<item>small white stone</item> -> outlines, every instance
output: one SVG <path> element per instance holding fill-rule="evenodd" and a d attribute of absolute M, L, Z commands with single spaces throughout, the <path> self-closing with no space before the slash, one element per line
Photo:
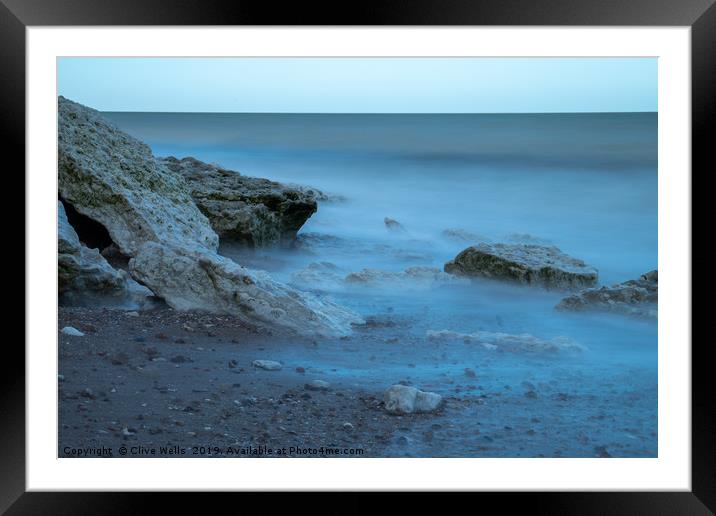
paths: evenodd
<path fill-rule="evenodd" d="M 330 387 L 330 383 L 319 379 L 315 379 L 304 385 L 307 390 L 319 391 L 320 390 L 328 390 Z"/>
<path fill-rule="evenodd" d="M 282 369 L 282 365 L 278 362 L 269 360 L 253 360 L 253 366 L 261 369 L 273 371 Z"/>
<path fill-rule="evenodd" d="M 442 396 L 435 393 L 421 391 L 414 387 L 397 384 L 390 387 L 384 394 L 384 404 L 385 408 L 389 413 L 396 414 L 406 414 L 424 412 L 433 412 L 442 404 Z"/>
<path fill-rule="evenodd" d="M 140 314 L 136 311 L 129 311 L 124 314 L 127 316 L 134 317 L 138 317 L 139 315 Z"/>
<path fill-rule="evenodd" d="M 68 326 L 61 329 L 61 333 L 71 336 L 75 336 L 80 337 L 85 335 L 84 333 L 71 326 Z"/>

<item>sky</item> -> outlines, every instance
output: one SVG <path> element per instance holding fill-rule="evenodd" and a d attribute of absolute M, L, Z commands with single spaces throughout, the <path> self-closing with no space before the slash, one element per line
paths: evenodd
<path fill-rule="evenodd" d="M 354 113 L 529 113 L 560 112 L 630 112 L 657 111 L 657 58 L 85 58 L 58 58 L 58 94 L 101 111 L 187 112 Z"/>

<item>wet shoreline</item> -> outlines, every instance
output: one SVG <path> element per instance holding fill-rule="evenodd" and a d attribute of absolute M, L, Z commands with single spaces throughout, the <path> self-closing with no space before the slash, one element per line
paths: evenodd
<path fill-rule="evenodd" d="M 417 339 L 388 343 L 379 325 L 359 329 L 354 337 L 330 340 L 302 339 L 248 327 L 229 316 L 161 309 L 137 313 L 107 309 L 60 307 L 60 328 L 71 325 L 85 334 L 78 338 L 59 333 L 59 457 L 73 456 L 72 449 L 112 446 L 115 457 L 122 445 L 138 452 L 126 456 L 217 457 L 252 457 L 235 450 L 264 447 L 290 450 L 286 456 L 342 457 L 656 457 L 656 434 L 650 432 L 650 412 L 626 415 L 637 407 L 650 406 L 656 395 L 656 378 L 652 386 L 648 372 L 626 367 L 600 379 L 585 376 L 578 366 L 590 357 L 526 356 L 487 352 L 463 343 L 434 343 Z M 438 413 L 395 416 L 384 411 L 382 393 L 392 383 L 404 383 L 440 393 L 446 401 Z M 282 362 L 280 371 L 265 371 L 252 365 L 257 358 Z M 316 379 L 329 382 L 329 388 L 316 390 L 306 386 Z M 290 453 L 291 448 L 320 450 L 324 453 Z M 626 378 L 645 387 L 620 387 Z M 546 369 L 553 371 L 549 378 L 529 373 Z M 161 447 L 185 452 L 161 454 Z M 516 376 L 515 363 L 525 365 Z M 590 383 L 588 393 L 578 385 Z M 396 316 L 391 324 L 405 324 Z M 353 450 L 336 454 L 330 450 Z"/>

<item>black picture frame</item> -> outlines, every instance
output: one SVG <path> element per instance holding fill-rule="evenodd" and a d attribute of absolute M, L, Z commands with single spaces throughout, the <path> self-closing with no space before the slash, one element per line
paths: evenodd
<path fill-rule="evenodd" d="M 15 166 L 5 168 L 6 174 L 14 174 L 25 167 L 25 30 L 27 26 L 136 25 L 472 25 L 691 26 L 692 64 L 692 171 L 684 170 L 693 177 L 698 169 L 703 176 L 713 169 L 711 157 L 716 109 L 716 7 L 713 0 L 441 0 L 364 0 L 354 4 L 319 2 L 286 2 L 279 6 L 268 0 L 0 0 L 0 142 L 6 162 L 10 156 Z M 692 349 L 692 492 L 479 494 L 500 504 L 501 511 L 527 506 L 531 512 L 550 514 L 713 514 L 716 509 L 716 432 L 714 398 L 716 391 L 707 350 L 713 345 L 710 339 L 694 342 Z M 0 438 L 0 510 L 12 514 L 107 514 L 147 511 L 146 496 L 162 496 L 161 503 L 186 503 L 185 496 L 107 493 L 25 493 L 25 356 L 16 339 L 5 338 L 0 409 L 3 422 Z M 365 510 L 370 503 L 358 500 L 345 506 Z M 22 181 L 12 195 L 25 189 Z"/>

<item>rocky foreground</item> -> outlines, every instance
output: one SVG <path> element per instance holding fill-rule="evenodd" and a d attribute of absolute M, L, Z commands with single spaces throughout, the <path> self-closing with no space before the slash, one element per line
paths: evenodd
<path fill-rule="evenodd" d="M 238 318 L 190 311 L 181 312 L 164 309 L 138 312 L 105 309 L 61 308 L 59 342 L 59 457 L 69 457 L 99 449 L 111 449 L 111 457 L 271 457 L 282 447 L 293 457 L 355 457 L 382 456 L 396 429 L 407 422 L 384 411 L 380 396 L 332 380 L 330 372 L 309 367 L 305 362 L 284 363 L 269 359 L 281 356 L 279 340 Z M 292 348 L 312 348 L 312 341 L 293 340 Z M 128 450 L 125 456 L 119 450 L 124 446 Z"/>
<path fill-rule="evenodd" d="M 71 207 L 79 239 L 104 240 L 104 246 L 125 258 L 114 263 L 126 263 L 126 273 L 170 306 L 181 310 L 198 309 L 234 315 L 252 323 L 307 335 L 342 335 L 351 332 L 351 325 L 363 321 L 358 315 L 344 308 L 276 281 L 263 272 L 248 269 L 217 253 L 219 238 L 212 225 L 225 229 L 224 222 L 233 228 L 229 233 L 251 237 L 259 244 L 274 238 L 283 241 L 295 233 L 301 219 L 305 220 L 316 208 L 309 194 L 261 180 L 229 176 L 227 172 L 194 160 L 160 160 L 154 157 L 148 146 L 116 128 L 96 111 L 60 97 L 58 150 L 59 194 L 63 204 Z M 78 279 L 95 273 L 82 266 L 88 259 L 76 260 L 77 267 L 65 267 L 63 284 L 78 297 L 84 293 L 82 286 L 89 282 Z M 113 274 L 108 263 L 102 263 L 95 276 Z M 106 285 L 109 295 L 121 287 L 101 279 L 96 285 Z M 79 233 L 79 227 L 90 228 L 95 234 Z M 211 218 L 207 218 L 195 201 L 195 196 Z M 203 174 L 206 180 L 200 188 L 197 178 Z"/>
<path fill-rule="evenodd" d="M 498 356 L 502 362 L 518 355 L 459 342 L 451 338 L 430 339 L 406 337 L 406 329 L 415 322 L 390 315 L 390 325 L 382 330 L 366 325 L 350 338 L 326 339 L 285 338 L 233 316 L 163 308 L 135 311 L 60 306 L 58 335 L 59 457 L 77 456 L 80 451 L 112 448 L 112 457 L 119 457 L 123 445 L 129 457 L 269 457 L 265 451 L 286 448 L 292 457 L 637 457 L 656 455 L 652 414 L 644 409 L 646 400 L 655 400 L 657 384 L 633 382 L 638 371 L 593 370 L 593 363 L 580 372 L 577 362 L 559 362 L 541 353 L 504 365 L 516 374 L 506 375 L 504 368 L 491 366 Z M 478 335 L 479 339 L 509 343 L 510 336 Z M 517 345 L 532 345 L 522 337 Z M 455 353 L 456 345 L 462 349 L 459 360 Z"/>

